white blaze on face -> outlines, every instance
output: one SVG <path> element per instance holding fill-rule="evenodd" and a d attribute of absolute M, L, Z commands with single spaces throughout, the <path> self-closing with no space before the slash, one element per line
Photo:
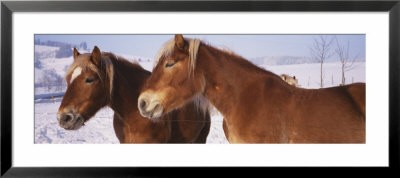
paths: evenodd
<path fill-rule="evenodd" d="M 70 83 L 72 83 L 74 79 L 80 75 L 82 70 L 82 68 L 81 67 L 77 67 L 77 69 L 76 67 L 71 76 Z"/>

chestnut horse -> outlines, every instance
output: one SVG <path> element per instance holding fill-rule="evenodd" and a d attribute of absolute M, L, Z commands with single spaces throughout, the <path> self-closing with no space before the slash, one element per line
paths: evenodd
<path fill-rule="evenodd" d="M 121 143 L 205 143 L 210 129 L 210 116 L 208 110 L 199 110 L 198 106 L 193 102 L 189 103 L 181 108 L 170 113 L 164 116 L 160 122 L 153 122 L 141 116 L 136 106 L 139 95 L 140 89 L 145 81 L 151 74 L 136 63 L 131 63 L 124 59 L 116 56 L 111 53 L 100 52 L 99 48 L 95 46 L 92 53 L 80 54 L 75 48 L 73 57 L 74 61 L 65 75 L 68 86 L 59 109 L 57 118 L 61 127 L 70 130 L 74 130 L 78 129 L 98 111 L 103 107 L 108 106 L 114 110 L 114 117 L 113 124 L 116 135 Z"/>
<path fill-rule="evenodd" d="M 146 82 L 139 97 L 139 103 L 141 113 L 148 113 L 143 116 L 152 118 L 152 112 L 167 113 L 181 106 L 185 103 L 192 100 L 193 96 L 204 95 L 224 116 L 224 130 L 230 143 L 365 143 L 365 83 L 360 83 L 337 87 L 318 89 L 304 89 L 289 85 L 277 75 L 256 66 L 238 55 L 215 48 L 197 39 L 184 39 L 182 35 L 175 35 L 175 38 L 167 42 L 160 51 L 157 58 L 157 63 L 150 78 Z"/>

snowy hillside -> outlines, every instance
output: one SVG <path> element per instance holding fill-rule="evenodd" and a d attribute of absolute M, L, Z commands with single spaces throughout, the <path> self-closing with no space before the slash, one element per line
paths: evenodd
<path fill-rule="evenodd" d="M 312 63 L 316 62 L 311 59 L 313 58 L 308 57 L 290 56 L 263 56 L 265 57 L 261 57 L 249 59 L 251 61 L 255 64 L 258 65 L 285 65 L 300 64 L 308 63 Z"/>
<path fill-rule="evenodd" d="M 72 53 L 70 57 L 60 58 L 56 58 L 56 54 L 60 47 L 47 46 L 39 45 L 35 45 L 35 95 L 39 94 L 54 93 L 58 93 L 66 90 L 65 73 L 73 62 Z M 136 56 L 130 55 L 120 55 L 123 57 L 132 62 L 137 61 L 147 70 L 151 71 L 153 64 L 153 60 L 150 58 Z M 77 49 L 82 53 L 86 53 L 90 52 L 82 49 Z"/>
<path fill-rule="evenodd" d="M 66 85 L 64 79 L 64 75 L 69 65 L 72 64 L 73 60 L 72 56 L 67 58 L 56 58 L 56 54 L 60 47 L 47 46 L 41 45 L 35 45 L 35 55 L 34 64 L 35 68 L 34 72 L 35 88 L 35 95 L 40 94 L 44 94 L 48 93 L 65 91 Z"/>
<path fill-rule="evenodd" d="M 59 49 L 59 47 L 46 46 L 42 45 L 35 45 L 35 59 L 49 58 L 53 58 L 56 57 L 56 51 L 60 50 Z"/>

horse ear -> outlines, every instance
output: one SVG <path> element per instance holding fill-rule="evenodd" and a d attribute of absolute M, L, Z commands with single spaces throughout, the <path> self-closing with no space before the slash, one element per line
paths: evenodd
<path fill-rule="evenodd" d="M 74 60 L 80 55 L 80 54 L 76 48 L 74 46 L 73 56 Z"/>
<path fill-rule="evenodd" d="M 91 58 L 93 63 L 98 66 L 100 65 L 101 57 L 101 53 L 100 49 L 96 46 L 94 46 L 94 48 L 91 54 Z"/>
<path fill-rule="evenodd" d="M 294 79 L 296 79 L 295 75 L 293 78 Z"/>
<path fill-rule="evenodd" d="M 176 34 L 175 37 L 175 45 L 180 49 L 184 49 L 184 39 L 182 34 Z"/>

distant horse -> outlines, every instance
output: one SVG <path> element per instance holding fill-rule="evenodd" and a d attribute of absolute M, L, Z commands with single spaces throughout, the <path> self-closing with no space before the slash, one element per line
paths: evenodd
<path fill-rule="evenodd" d="M 365 143 L 365 83 L 360 83 L 338 87 L 318 89 L 307 89 L 297 88 L 286 83 L 279 76 L 258 67 L 241 57 L 233 53 L 229 53 L 211 46 L 196 39 L 184 39 L 182 35 L 175 35 L 175 38 L 167 42 L 161 49 L 156 59 L 157 63 L 150 78 L 146 82 L 139 97 L 139 108 L 145 116 L 151 118 L 153 113 L 166 113 L 180 107 L 185 103 L 192 100 L 195 96 L 204 95 L 224 116 L 224 131 L 228 133 L 227 137 L 230 143 Z"/>
<path fill-rule="evenodd" d="M 283 80 L 290 85 L 298 87 L 302 87 L 298 84 L 298 78 L 297 80 L 295 76 L 292 77 L 286 74 L 281 74 L 280 76 L 282 79 Z"/>
<path fill-rule="evenodd" d="M 210 116 L 208 110 L 200 110 L 194 102 L 190 102 L 181 108 L 174 111 L 164 116 L 160 122 L 153 122 L 146 118 L 143 118 L 140 114 L 137 105 L 140 89 L 145 81 L 151 74 L 136 63 L 132 63 L 111 53 L 100 52 L 99 48 L 96 45 L 91 53 L 81 54 L 74 48 L 74 61 L 66 73 L 66 79 L 68 86 L 59 109 L 57 118 L 60 126 L 68 130 L 74 130 L 78 129 L 98 111 L 103 107 L 108 106 L 114 110 L 114 117 L 113 124 L 116 135 L 121 143 L 205 143 L 210 129 Z"/>

